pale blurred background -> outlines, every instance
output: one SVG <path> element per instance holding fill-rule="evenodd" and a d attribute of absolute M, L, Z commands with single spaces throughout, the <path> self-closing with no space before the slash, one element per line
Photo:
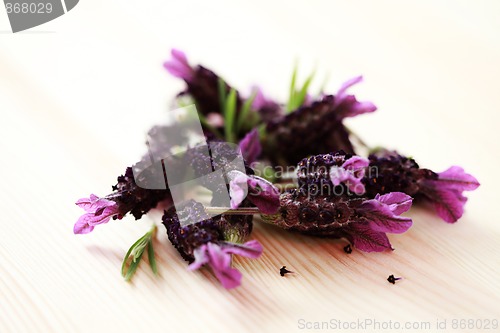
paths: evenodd
<path fill-rule="evenodd" d="M 500 215 L 497 210 L 500 102 L 500 1 L 309 1 L 305 2 L 265 1 L 110 1 L 82 0 L 71 12 L 49 23 L 21 33 L 11 34 L 6 12 L 0 9 L 0 134 L 2 187 L 0 205 L 0 332 L 61 332 L 170 331 L 295 331 L 298 319 L 323 320 L 365 317 L 414 320 L 465 318 L 500 318 L 498 285 L 500 269 Z M 267 248 L 260 262 L 237 260 L 236 264 L 244 273 L 244 286 L 229 293 L 219 287 L 210 274 L 190 273 L 161 233 L 158 252 L 162 278 L 154 278 L 145 264 L 131 286 L 122 281 L 119 271 L 122 256 L 135 239 L 148 229 L 152 220 L 133 222 L 132 218 L 102 226 L 88 236 L 73 236 L 71 227 L 81 212 L 73 202 L 91 193 L 106 195 L 118 176 L 143 153 L 145 131 L 163 119 L 174 95 L 184 86 L 161 68 L 173 46 L 184 50 L 193 64 L 201 63 L 215 71 L 244 92 L 257 83 L 274 98 L 285 100 L 294 62 L 298 60 L 301 79 L 316 68 L 318 74 L 313 89 L 318 89 L 326 75 L 330 75 L 326 91 L 334 93 L 342 82 L 361 73 L 366 80 L 353 90 L 361 99 L 373 101 L 380 110 L 347 122 L 369 144 L 388 146 L 415 157 L 421 165 L 439 172 L 456 163 L 478 178 L 482 186 L 470 196 L 464 219 L 452 227 L 418 208 L 410 213 L 417 225 L 407 234 L 390 238 L 398 251 L 388 254 L 354 254 L 346 260 L 340 243 L 288 235 L 267 227 L 257 227 L 255 235 Z M 298 272 L 294 278 L 283 280 L 277 273 L 282 264 Z M 392 272 L 409 278 L 393 287 L 384 280 Z"/>

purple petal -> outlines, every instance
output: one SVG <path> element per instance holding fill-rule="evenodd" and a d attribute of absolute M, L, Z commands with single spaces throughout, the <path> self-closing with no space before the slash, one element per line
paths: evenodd
<path fill-rule="evenodd" d="M 229 186 L 231 202 L 231 208 L 236 209 L 241 203 L 245 199 L 248 189 L 248 179 L 249 177 L 245 174 L 241 172 L 235 170 L 228 172 L 228 177 L 230 180 Z"/>
<path fill-rule="evenodd" d="M 469 191 L 474 190 L 480 185 L 476 178 L 471 175 L 464 172 L 463 168 L 457 166 L 453 166 L 443 172 L 439 173 L 437 179 L 428 179 L 423 181 L 421 185 L 421 192 L 433 203 L 438 214 L 442 219 L 449 223 L 454 223 L 464 214 L 464 206 L 467 200 L 467 198 L 461 193 L 464 191 Z"/>
<path fill-rule="evenodd" d="M 75 224 L 73 230 L 75 235 L 76 234 L 86 234 L 91 232 L 94 228 L 94 226 L 90 225 L 88 222 L 88 215 L 90 214 L 83 214 L 78 220 Z"/>
<path fill-rule="evenodd" d="M 449 223 L 454 223 L 463 215 L 464 211 L 464 206 L 467 200 L 467 199 L 462 193 L 458 191 L 449 190 L 447 191 L 438 191 L 436 197 L 440 200 L 436 200 L 433 204 L 435 208 L 438 215 L 445 221 Z"/>
<path fill-rule="evenodd" d="M 222 247 L 224 252 L 232 254 L 236 254 L 245 257 L 254 259 L 259 257 L 263 253 L 263 248 L 261 244 L 256 240 L 252 240 L 243 244 L 229 243 L 224 243 Z"/>
<path fill-rule="evenodd" d="M 204 244 L 194 250 L 193 252 L 195 260 L 188 267 L 189 270 L 196 270 L 200 268 L 204 265 L 208 263 L 209 259 L 206 253 L 207 251 L 207 246 L 208 245 Z"/>
<path fill-rule="evenodd" d="M 165 62 L 164 67 L 169 73 L 175 77 L 181 78 L 186 81 L 191 81 L 193 74 L 193 70 L 189 64 L 185 55 L 182 51 L 176 49 L 172 49 L 171 53 L 172 59 Z"/>
<path fill-rule="evenodd" d="M 248 190 L 248 200 L 254 204 L 263 214 L 273 214 L 277 212 L 280 206 L 280 200 L 279 202 L 280 192 L 273 184 L 262 178 L 254 175 L 249 176 L 237 170 L 231 170 L 228 174 L 230 181 L 229 187 L 230 185 L 231 208 L 237 208 L 240 203 L 244 200 L 246 190 Z"/>
<path fill-rule="evenodd" d="M 388 207 L 394 214 L 399 215 L 407 211 L 411 208 L 413 198 L 405 193 L 399 192 L 393 192 L 382 195 L 377 194 L 374 199 L 384 204 L 388 205 Z"/>
<path fill-rule="evenodd" d="M 381 232 L 402 233 L 408 230 L 412 226 L 412 221 L 410 218 L 398 216 L 391 208 L 390 206 L 375 199 L 365 200 L 357 209 L 357 212 L 361 214 L 364 219 L 368 222 L 371 228 L 375 231 Z"/>
<path fill-rule="evenodd" d="M 365 158 L 358 156 L 352 156 L 352 157 L 345 161 L 342 165 L 343 168 L 347 170 L 358 171 L 362 171 L 364 174 L 364 169 L 369 166 L 369 160 Z"/>
<path fill-rule="evenodd" d="M 348 229 L 344 232 L 348 233 L 344 236 L 358 249 L 367 252 L 379 252 L 390 249 L 393 250 L 389 240 L 384 232 L 375 231 L 368 225 L 360 223 L 351 223 Z"/>
<path fill-rule="evenodd" d="M 95 225 L 106 223 L 114 216 L 118 214 L 118 205 L 113 201 L 101 198 L 91 194 L 89 198 L 85 198 L 79 199 L 76 203 L 77 205 L 85 210 L 86 214 L 82 215 L 74 225 L 74 234 L 80 234 L 88 233 L 93 230 Z"/>
<path fill-rule="evenodd" d="M 461 191 L 471 191 L 476 189 L 480 184 L 475 177 L 469 174 L 465 173 L 464 169 L 458 166 L 453 166 L 448 169 L 438 174 L 439 175 L 438 180 L 441 184 L 440 186 L 445 186 L 449 189 L 453 189 Z"/>
<path fill-rule="evenodd" d="M 252 89 L 254 92 L 255 96 L 252 103 L 252 109 L 254 110 L 258 110 L 260 109 L 269 103 L 269 102 L 265 96 L 264 95 L 260 87 L 256 86 L 255 85 Z"/>
<path fill-rule="evenodd" d="M 184 52 L 178 49 L 173 48 L 171 51 L 171 54 L 173 58 L 174 59 L 180 63 L 184 65 L 189 67 L 189 64 L 186 56 Z"/>
<path fill-rule="evenodd" d="M 330 179 L 334 185 L 339 185 L 340 183 L 344 183 L 348 186 L 349 190 L 359 195 L 363 194 L 365 190 L 364 184 L 361 181 L 363 177 L 365 172 L 365 168 L 369 165 L 369 161 L 367 159 L 357 156 L 353 156 L 353 157 L 344 162 L 341 167 L 332 167 L 330 170 Z"/>
<path fill-rule="evenodd" d="M 231 289 L 240 285 L 242 276 L 238 270 L 231 268 L 231 256 L 229 253 L 225 253 L 217 244 L 211 243 L 207 243 L 207 254 L 209 259 L 208 263 L 217 278 L 226 289 Z"/>
<path fill-rule="evenodd" d="M 347 89 L 358 83 L 362 81 L 362 76 L 358 76 L 344 83 L 339 90 L 335 96 L 334 101 L 334 108 L 337 108 L 340 116 L 343 118 L 348 117 L 353 117 L 365 113 L 374 112 L 377 108 L 373 103 L 369 102 L 358 102 L 355 96 L 346 94 Z"/>
<path fill-rule="evenodd" d="M 106 207 L 97 211 L 93 214 L 89 212 L 89 224 L 94 226 L 100 224 L 107 223 L 113 216 L 118 214 L 118 207 L 115 203 L 115 205 L 110 207 Z"/>
<path fill-rule="evenodd" d="M 363 78 L 362 76 L 357 76 L 359 77 L 355 77 L 343 83 L 341 87 L 335 96 L 339 101 L 338 100 L 338 104 L 340 104 L 345 96 L 346 91 L 351 87 L 356 84 L 362 82 Z"/>
<path fill-rule="evenodd" d="M 248 196 L 249 201 L 253 203 L 262 213 L 267 214 L 275 214 L 278 210 L 280 206 L 280 192 L 273 184 L 266 180 L 260 177 L 252 175 L 248 177 L 248 183 L 247 181 L 249 191 Z"/>
<path fill-rule="evenodd" d="M 79 199 L 76 203 L 76 205 L 83 209 L 87 212 L 91 212 L 94 213 L 98 210 L 106 207 L 110 207 L 116 205 L 116 202 L 102 198 L 100 198 L 97 196 L 93 194 L 91 194 L 89 198 L 83 198 Z"/>
<path fill-rule="evenodd" d="M 240 141 L 239 146 L 246 162 L 250 164 L 257 160 L 262 151 L 261 143 L 260 142 L 259 133 L 257 129 L 253 129 Z"/>

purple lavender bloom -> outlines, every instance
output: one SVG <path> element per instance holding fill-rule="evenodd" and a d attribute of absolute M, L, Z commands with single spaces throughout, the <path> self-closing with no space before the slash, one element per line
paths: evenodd
<path fill-rule="evenodd" d="M 314 195 L 321 194 L 325 195 L 342 194 L 348 190 L 357 195 L 363 194 L 365 190 L 362 180 L 364 176 L 365 170 L 369 163 L 367 159 L 349 154 L 339 151 L 334 153 L 317 155 L 302 159 L 297 165 L 298 184 L 300 188 Z"/>
<path fill-rule="evenodd" d="M 223 109 L 219 95 L 219 81 L 222 79 L 212 71 L 200 65 L 194 67 L 190 66 L 184 53 L 180 50 L 172 49 L 172 58 L 164 63 L 164 67 L 170 74 L 185 81 L 187 85 L 186 91 L 181 93 L 181 95 L 186 93 L 193 97 L 196 103 L 197 109 L 201 114 L 208 117 L 212 114 L 222 114 Z M 232 88 L 223 80 L 224 88 L 224 93 L 227 95 Z M 243 103 L 238 92 L 237 95 L 237 109 L 239 111 Z"/>
<path fill-rule="evenodd" d="M 280 205 L 279 201 L 280 194 L 278 189 L 270 182 L 260 177 L 252 175 L 247 175 L 239 171 L 233 170 L 228 173 L 231 201 L 231 208 L 235 209 L 245 200 L 245 189 L 248 189 L 248 194 L 246 198 L 257 207 L 265 214 L 275 214 Z"/>
<path fill-rule="evenodd" d="M 251 232 L 251 221 L 253 216 L 240 216 L 236 215 L 228 216 L 222 215 L 210 219 L 201 204 L 191 200 L 184 205 L 181 210 L 176 212 L 173 207 L 163 215 L 163 223 L 167 230 L 168 238 L 184 259 L 190 263 L 189 270 L 196 270 L 205 265 L 209 265 L 214 274 L 225 288 L 229 289 L 239 286 L 241 282 L 241 272 L 231 267 L 231 255 L 235 254 L 251 258 L 258 258 L 262 252 L 262 247 L 258 241 L 254 240 L 242 244 L 233 242 L 233 240 L 240 242 Z"/>
<path fill-rule="evenodd" d="M 256 85 L 253 89 L 255 96 L 252 105 L 252 109 L 257 111 L 260 115 L 261 119 L 265 124 L 279 117 L 283 116 L 284 112 L 283 106 L 276 102 L 266 97 L 263 92 L 261 88 Z"/>
<path fill-rule="evenodd" d="M 204 265 L 208 264 L 225 289 L 231 289 L 240 285 L 242 276 L 240 272 L 237 269 L 231 268 L 231 254 L 235 254 L 254 259 L 259 257 L 263 250 L 262 246 L 256 239 L 242 244 L 222 243 L 221 245 L 209 242 L 195 249 L 194 254 L 195 259 L 193 263 L 188 266 L 189 270 L 196 270 L 200 268 Z"/>
<path fill-rule="evenodd" d="M 256 161 L 262 151 L 261 143 L 260 142 L 259 133 L 257 129 L 253 129 L 253 130 L 246 134 L 244 138 L 240 141 L 239 145 L 242 154 L 246 163 L 250 164 Z"/>
<path fill-rule="evenodd" d="M 345 82 L 341 87 L 335 96 L 334 107 L 340 109 L 343 117 L 353 117 L 361 114 L 373 112 L 377 110 L 377 107 L 371 102 L 359 102 L 354 95 L 347 95 L 346 92 L 349 88 L 356 84 L 361 82 L 363 78 L 362 76 L 358 76 Z"/>
<path fill-rule="evenodd" d="M 340 167 L 334 166 L 330 168 L 330 180 L 332 181 L 333 185 L 337 186 L 341 183 L 344 183 L 348 186 L 349 190 L 359 195 L 363 194 L 365 190 L 364 186 L 361 181 L 364 176 L 365 168 L 369 165 L 369 161 L 367 159 L 357 156 L 353 156 L 345 161 Z"/>
<path fill-rule="evenodd" d="M 172 58 L 164 63 L 164 67 L 169 73 L 175 77 L 180 78 L 186 81 L 192 80 L 194 71 L 189 64 L 185 53 L 181 51 L 176 49 L 172 49 L 171 54 Z"/>
<path fill-rule="evenodd" d="M 367 172 L 363 180 L 366 190 L 366 196 L 373 198 L 377 195 L 397 191 L 405 193 L 413 197 L 417 200 L 422 200 L 431 202 L 434 206 L 439 216 L 445 221 L 451 223 L 455 222 L 463 215 L 464 207 L 467 199 L 463 194 L 464 191 L 471 191 L 476 189 L 480 185 L 476 178 L 469 174 L 465 173 L 461 167 L 453 166 L 441 173 L 436 173 L 428 169 L 420 168 L 418 164 L 412 159 L 401 155 L 392 151 L 383 150 L 369 156 L 370 164 Z"/>
<path fill-rule="evenodd" d="M 100 198 L 92 193 L 89 198 L 81 198 L 75 204 L 84 209 L 86 213 L 79 218 L 75 224 L 73 229 L 75 234 L 85 234 L 91 232 L 96 225 L 107 223 L 113 217 L 118 216 L 118 205 L 113 201 L 104 198 Z"/>
<path fill-rule="evenodd" d="M 371 199 L 343 195 L 331 196 L 312 196 L 299 189 L 283 193 L 280 199 L 280 209 L 276 215 L 262 215 L 263 220 L 283 228 L 300 232 L 306 234 L 336 238 L 346 238 L 358 249 L 368 252 L 379 252 L 392 248 L 386 233 L 403 233 L 411 227 L 413 221 L 409 218 L 398 216 L 411 207 L 411 197 L 402 193 L 391 193 Z"/>
<path fill-rule="evenodd" d="M 428 201 L 433 203 L 437 213 L 443 220 L 449 223 L 455 222 L 463 215 L 465 202 L 466 203 L 467 199 L 463 194 L 464 191 L 471 191 L 476 189 L 480 185 L 476 178 L 469 174 L 465 173 L 464 169 L 458 166 L 453 166 L 448 169 L 438 174 L 437 179 L 423 179 L 421 182 L 421 191 Z"/>
<path fill-rule="evenodd" d="M 370 102 L 359 102 L 355 96 L 346 94 L 348 88 L 361 81 L 361 76 L 348 81 L 341 87 L 336 95 L 324 95 L 320 99 L 311 102 L 284 116 L 270 121 L 266 127 L 266 138 L 263 143 L 265 152 L 272 152 L 271 159 L 274 164 L 280 164 L 282 160 L 288 164 L 298 163 L 303 157 L 341 150 L 350 153 L 354 153 L 354 148 L 349 137 L 349 132 L 343 124 L 345 118 L 375 111 L 377 106 Z"/>

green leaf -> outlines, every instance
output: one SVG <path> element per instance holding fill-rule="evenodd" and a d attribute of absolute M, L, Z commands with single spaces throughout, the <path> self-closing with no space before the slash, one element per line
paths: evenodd
<path fill-rule="evenodd" d="M 251 96 L 247 99 L 243 105 L 240 113 L 238 117 L 238 120 L 236 126 L 236 132 L 239 132 L 243 124 L 247 119 L 248 114 L 251 108 L 251 106 L 256 96 L 257 92 L 258 91 L 254 91 Z"/>
<path fill-rule="evenodd" d="M 148 244 L 148 259 L 152 270 L 155 275 L 158 275 L 158 273 L 155 256 L 152 239 L 150 240 Z"/>
<path fill-rule="evenodd" d="M 222 109 L 224 109 L 225 105 L 226 97 L 226 86 L 225 81 L 221 78 L 219 76 L 218 81 L 218 87 L 219 101 Z"/>
<path fill-rule="evenodd" d="M 294 103 L 292 110 L 294 110 L 299 107 L 304 103 L 308 90 L 309 87 L 315 75 L 315 71 L 314 70 L 306 80 L 301 89 L 295 96 Z"/>
<path fill-rule="evenodd" d="M 154 258 L 154 253 L 152 245 L 152 239 L 156 231 L 156 224 L 151 229 L 134 243 L 127 252 L 123 260 L 121 269 L 121 273 L 125 280 L 129 282 L 137 269 L 146 248 L 148 249 L 148 253 L 150 264 L 155 275 L 157 271 L 156 262 Z M 130 260 L 130 265 L 126 266 Z"/>
<path fill-rule="evenodd" d="M 237 102 L 236 97 L 236 89 L 231 89 L 229 94 L 226 99 L 225 105 L 224 120 L 224 125 L 226 141 L 229 142 L 236 143 L 236 137 L 234 132 L 234 128 L 236 112 L 236 106 Z"/>
<path fill-rule="evenodd" d="M 131 280 L 131 279 L 135 273 L 138 267 L 143 254 L 142 252 L 137 259 L 138 260 L 133 260 L 130 265 L 124 277 L 127 282 Z"/>
<path fill-rule="evenodd" d="M 289 97 L 289 99 L 286 110 L 287 112 L 291 112 L 293 110 L 292 106 L 294 103 L 295 96 L 296 90 L 296 82 L 298 69 L 298 65 L 299 64 L 295 63 L 294 68 L 292 75 L 290 86 Z"/>

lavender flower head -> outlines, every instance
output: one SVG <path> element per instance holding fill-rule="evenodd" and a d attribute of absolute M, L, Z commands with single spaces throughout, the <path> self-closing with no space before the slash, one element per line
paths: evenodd
<path fill-rule="evenodd" d="M 457 166 L 453 166 L 443 172 L 439 173 L 434 172 L 428 169 L 420 168 L 418 164 L 412 159 L 391 151 L 383 150 L 369 156 L 369 171 L 363 179 L 368 197 L 374 197 L 378 194 L 382 194 L 394 191 L 401 191 L 419 200 L 427 201 L 433 204 L 438 215 L 445 221 L 451 223 L 455 222 L 463 215 L 464 207 L 467 199 L 463 194 L 464 191 L 471 191 L 476 189 L 480 185 L 476 178 L 469 174 L 465 173 L 464 169 Z"/>
<path fill-rule="evenodd" d="M 103 198 L 100 198 L 92 193 L 89 198 L 81 198 L 75 204 L 87 212 L 78 219 L 74 226 L 74 234 L 85 234 L 91 232 L 96 225 L 107 223 L 113 217 L 118 216 L 119 210 L 116 202 Z"/>
<path fill-rule="evenodd" d="M 205 265 L 209 266 L 217 278 L 227 290 L 241 285 L 241 272 L 231 267 L 231 255 L 235 254 L 250 258 L 258 258 L 261 254 L 263 249 L 259 242 L 254 240 L 242 244 L 228 241 L 234 234 L 236 228 L 240 233 L 240 240 L 250 233 L 252 216 L 238 216 L 236 221 L 228 221 L 228 217 L 220 216 L 210 219 L 201 204 L 191 200 L 185 203 L 184 207 L 177 212 L 172 208 L 163 215 L 163 223 L 167 230 L 168 238 L 184 259 L 188 261 L 190 270 L 196 270 Z M 192 221 L 201 221 L 195 223 Z"/>
<path fill-rule="evenodd" d="M 339 192 L 342 193 L 347 190 L 355 194 L 360 195 L 365 192 L 365 188 L 362 182 L 366 168 L 369 164 L 368 160 L 359 156 L 347 154 L 343 151 L 339 151 L 335 153 L 317 155 L 302 159 L 297 165 L 298 186 L 309 193 L 314 191 L 329 195 Z"/>
<path fill-rule="evenodd" d="M 299 188 L 283 193 L 280 198 L 280 208 L 277 214 L 271 215 L 263 215 L 263 220 L 287 229 L 307 234 L 337 238 L 346 238 L 357 248 L 366 252 L 381 251 L 392 248 L 386 233 L 403 233 L 411 227 L 412 222 L 411 218 L 399 216 L 411 207 L 412 197 L 400 192 L 393 192 L 370 199 L 345 191 L 352 187 L 349 182 L 360 184 L 367 161 L 357 156 L 348 155 L 342 152 L 313 156 L 300 162 L 298 168 Z M 338 177 L 336 172 L 330 172 L 340 168 L 344 169 L 352 165 L 351 175 Z M 318 188 L 326 188 L 330 190 L 318 192 Z"/>
<path fill-rule="evenodd" d="M 359 102 L 354 95 L 347 94 L 348 89 L 361 81 L 363 77 L 356 77 L 343 84 L 336 95 L 325 95 L 314 101 L 306 103 L 293 112 L 269 122 L 266 127 L 267 135 L 263 148 L 276 163 L 282 160 L 289 164 L 297 163 L 306 156 L 341 150 L 354 154 L 354 148 L 349 137 L 349 132 L 343 124 L 343 119 L 366 113 L 374 112 L 377 108 L 372 102 Z"/>

